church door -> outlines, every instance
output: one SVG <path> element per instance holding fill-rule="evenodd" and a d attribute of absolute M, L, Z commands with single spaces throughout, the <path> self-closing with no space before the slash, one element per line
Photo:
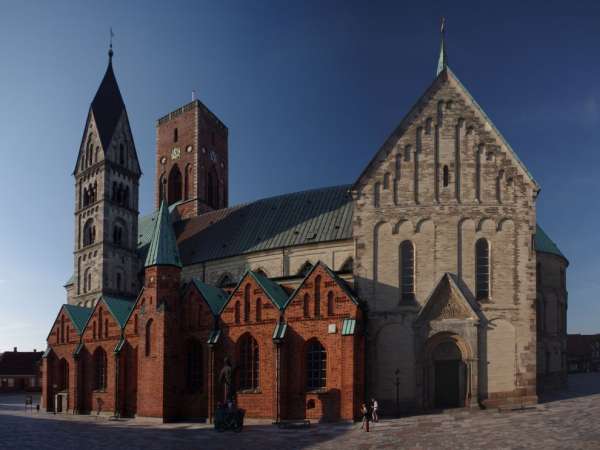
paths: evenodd
<path fill-rule="evenodd" d="M 435 406 L 438 408 L 450 408 L 459 406 L 459 382 L 460 360 L 451 360 L 447 361 L 435 361 Z"/>

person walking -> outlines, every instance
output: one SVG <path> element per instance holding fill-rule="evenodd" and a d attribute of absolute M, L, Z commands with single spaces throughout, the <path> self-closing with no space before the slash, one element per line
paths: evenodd
<path fill-rule="evenodd" d="M 361 406 L 362 420 L 361 429 L 365 429 L 366 433 L 370 431 L 369 428 L 371 416 L 371 412 L 369 407 L 364 403 L 363 402 Z"/>
<path fill-rule="evenodd" d="M 373 422 L 378 422 L 378 403 L 376 399 L 372 398 L 371 400 L 372 412 L 372 418 Z"/>

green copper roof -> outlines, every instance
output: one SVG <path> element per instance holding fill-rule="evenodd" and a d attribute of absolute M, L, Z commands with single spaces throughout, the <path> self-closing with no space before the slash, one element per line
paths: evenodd
<path fill-rule="evenodd" d="M 73 352 L 73 356 L 77 356 L 80 355 L 81 352 L 85 346 L 83 342 L 80 342 L 77 346 Z"/>
<path fill-rule="evenodd" d="M 561 257 L 567 259 L 556 245 L 545 232 L 538 223 L 536 230 L 535 238 L 534 242 L 535 244 L 535 250 L 541 252 L 553 254 Z"/>
<path fill-rule="evenodd" d="M 158 266 L 156 265 L 182 267 L 174 231 L 173 230 L 168 209 L 164 201 L 163 201 L 159 210 L 157 218 L 154 225 L 154 230 L 146 258 L 145 263 L 145 267 Z"/>
<path fill-rule="evenodd" d="M 272 336 L 273 340 L 280 340 L 284 339 L 286 333 L 287 327 L 287 323 L 283 322 L 277 322 Z"/>
<path fill-rule="evenodd" d="M 207 340 L 207 344 L 215 344 L 218 342 L 221 335 L 221 330 L 215 330 L 211 331 Z"/>
<path fill-rule="evenodd" d="M 347 319 L 349 318 L 343 320 L 342 330 L 341 334 L 344 336 L 350 335 L 354 335 L 356 328 L 356 320 L 354 319 Z"/>
<path fill-rule="evenodd" d="M 284 289 L 280 285 L 264 276 L 258 273 L 251 271 L 249 272 L 265 292 L 267 295 L 280 310 L 284 309 L 288 299 L 288 295 Z"/>
<path fill-rule="evenodd" d="M 93 310 L 92 308 L 81 307 L 79 306 L 66 304 L 64 307 L 65 311 L 66 311 L 75 327 L 78 334 L 80 335 L 83 333 L 86 324 Z"/>
<path fill-rule="evenodd" d="M 109 311 L 115 319 L 119 325 L 122 330 L 125 326 L 128 318 L 135 304 L 135 300 L 131 299 L 114 297 L 112 296 L 103 295 L 102 299 L 106 304 Z"/>
<path fill-rule="evenodd" d="M 116 354 L 120 353 L 126 341 L 124 337 L 122 336 L 116 345 L 114 349 L 114 353 Z"/>
<path fill-rule="evenodd" d="M 193 277 L 192 281 L 196 287 L 208 304 L 211 310 L 214 315 L 218 315 L 227 301 L 228 297 L 228 293 L 217 287 L 211 286 L 203 282 L 199 279 Z"/>

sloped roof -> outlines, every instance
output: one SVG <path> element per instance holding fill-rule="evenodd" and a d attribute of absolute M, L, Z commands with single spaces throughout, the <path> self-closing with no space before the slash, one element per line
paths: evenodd
<path fill-rule="evenodd" d="M 218 315 L 227 301 L 229 296 L 228 293 L 221 289 L 207 284 L 203 282 L 197 278 L 193 278 L 192 281 L 195 286 L 207 302 L 211 310 L 214 315 Z"/>
<path fill-rule="evenodd" d="M 329 241 L 348 239 L 352 238 L 352 215 L 353 207 L 348 185 L 343 185 L 277 196 L 207 213 L 175 224 L 175 229 L 182 259 L 184 265 L 271 249 Z M 139 235 L 140 243 L 143 247 L 147 231 L 140 227 Z M 148 219 L 142 224 L 148 227 Z"/>
<path fill-rule="evenodd" d="M 160 208 L 154 225 L 154 229 L 145 262 L 145 267 L 158 266 L 156 265 L 182 267 L 178 247 L 172 225 L 171 224 L 170 215 L 165 202 L 163 201 Z"/>
<path fill-rule="evenodd" d="M 121 116 L 125 111 L 125 105 L 120 92 L 112 66 L 112 57 L 111 57 L 104 76 L 93 100 L 91 104 L 90 109 L 94 116 L 103 148 L 107 150 L 109 146 L 116 127 Z"/>
<path fill-rule="evenodd" d="M 69 304 L 64 305 L 65 310 L 69 316 L 76 329 L 77 332 L 80 336 L 83 332 L 86 324 L 93 310 L 92 308 L 83 307 Z"/>
<path fill-rule="evenodd" d="M 534 242 L 535 246 L 535 250 L 540 252 L 553 254 L 561 257 L 567 259 L 562 253 L 556 244 L 555 244 L 541 227 L 538 223 L 536 230 Z"/>
<path fill-rule="evenodd" d="M 102 298 L 106 304 L 108 309 L 111 314 L 115 319 L 119 325 L 122 330 L 125 326 L 128 318 L 135 304 L 135 300 L 133 299 L 103 295 Z"/>
<path fill-rule="evenodd" d="M 44 352 L 22 352 L 8 351 L 0 354 L 0 375 L 30 375 L 32 376 L 37 375 L 38 371 L 37 365 L 41 359 Z"/>

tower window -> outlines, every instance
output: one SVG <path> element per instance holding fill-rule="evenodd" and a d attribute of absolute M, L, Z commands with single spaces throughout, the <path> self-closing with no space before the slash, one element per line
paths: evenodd
<path fill-rule="evenodd" d="M 85 223 L 84 227 L 83 238 L 83 246 L 87 246 L 93 244 L 95 240 L 95 227 L 92 219 L 90 219 Z"/>
<path fill-rule="evenodd" d="M 179 167 L 175 164 L 172 168 L 169 174 L 168 181 L 168 203 L 169 205 L 179 201 L 182 199 L 182 175 Z"/>
<path fill-rule="evenodd" d="M 174 128 L 173 135 L 173 142 L 178 142 L 178 129 L 176 128 Z"/>
<path fill-rule="evenodd" d="M 443 168 L 443 185 L 444 187 L 448 187 L 449 183 L 449 169 L 447 165 L 444 165 Z"/>

